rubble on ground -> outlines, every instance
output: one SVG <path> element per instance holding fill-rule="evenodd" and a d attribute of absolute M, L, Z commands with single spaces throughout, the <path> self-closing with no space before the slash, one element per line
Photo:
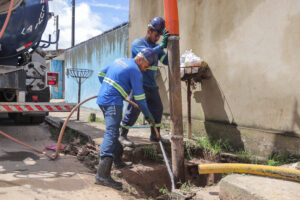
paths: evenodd
<path fill-rule="evenodd" d="M 77 140 L 76 140 L 67 145 L 66 146 L 62 152 L 70 155 L 76 156 L 79 161 L 83 162 L 83 164 L 91 170 L 96 173 L 97 166 L 99 162 L 99 156 L 100 152 L 98 148 L 97 148 L 93 145 L 89 143 L 87 143 L 83 145 L 81 144 L 79 139 Z"/>

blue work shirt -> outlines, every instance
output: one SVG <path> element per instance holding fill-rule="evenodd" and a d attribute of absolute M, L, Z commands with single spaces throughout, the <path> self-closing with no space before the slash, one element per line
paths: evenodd
<path fill-rule="evenodd" d="M 154 45 L 148 43 L 145 39 L 146 38 L 139 38 L 134 41 L 131 48 L 132 58 L 133 58 L 143 49 L 147 47 L 150 48 L 154 49 L 155 53 L 156 52 L 161 63 L 165 64 L 163 65 L 168 65 L 168 59 L 167 55 L 164 51 L 162 47 L 158 44 L 154 44 Z M 146 72 L 143 72 L 143 85 L 147 87 L 156 88 L 157 86 L 155 79 L 157 74 L 158 64 L 158 59 L 155 64 L 146 70 Z"/>
<path fill-rule="evenodd" d="M 149 117 L 150 113 L 147 105 L 146 100 L 145 94 L 143 88 L 143 78 L 142 73 L 133 58 L 124 58 L 115 60 L 112 64 L 105 67 L 98 73 L 98 77 L 101 84 L 102 84 L 99 92 L 97 100 L 97 104 L 104 106 L 117 105 L 123 105 L 123 100 L 127 97 L 131 90 L 133 91 L 134 100 L 139 106 L 146 118 Z"/>

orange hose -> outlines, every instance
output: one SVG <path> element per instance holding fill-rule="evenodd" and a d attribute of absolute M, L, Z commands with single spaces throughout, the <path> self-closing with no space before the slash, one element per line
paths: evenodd
<path fill-rule="evenodd" d="M 80 105 L 94 98 L 98 97 L 97 94 L 96 96 L 88 97 L 90 98 L 86 99 L 75 106 L 71 111 L 64 123 L 60 131 L 59 137 L 57 143 L 57 147 L 56 152 L 54 156 L 52 156 L 46 153 L 46 152 L 31 146 L 16 139 L 12 137 L 1 131 L 0 130 L 0 134 L 15 142 L 24 146 L 35 151 L 44 155 L 48 157 L 53 160 L 54 160 L 58 157 L 61 143 L 66 126 L 66 125 L 68 122 L 73 113 L 77 110 Z M 126 99 L 124 100 L 131 104 L 138 109 L 139 109 L 139 106 L 135 103 L 129 100 Z M 156 129 L 158 136 L 159 134 L 157 130 L 155 126 L 155 130 Z"/>
<path fill-rule="evenodd" d="M 60 131 L 60 132 L 57 144 L 56 152 L 53 158 L 52 158 L 53 160 L 57 158 L 59 154 L 60 146 L 64 132 L 65 131 L 66 125 L 68 122 L 73 113 L 77 110 L 80 105 L 92 99 L 97 97 L 97 95 L 95 96 L 93 96 L 87 99 L 86 99 L 75 106 L 71 111 L 64 123 Z"/>
<path fill-rule="evenodd" d="M 52 156 L 43 151 L 31 146 L 16 139 L 8 135 L 1 131 L 0 130 L 0 134 L 15 142 L 24 146 L 35 151 L 44 155 L 52 159 Z"/>
<path fill-rule="evenodd" d="M 7 26 L 8 22 L 10 18 L 14 2 L 14 0 L 11 0 L 7 16 L 3 26 L 0 33 L 0 39 L 1 39 Z"/>
<path fill-rule="evenodd" d="M 52 156 L 51 159 L 55 160 L 58 157 L 61 143 L 62 139 L 66 126 L 66 125 L 68 122 L 73 113 L 77 110 L 80 105 L 94 98 L 96 98 L 99 96 L 98 95 L 94 96 L 93 96 L 86 99 L 75 106 L 71 111 L 64 123 L 61 129 L 58 140 L 57 145 L 56 152 L 53 158 Z M 135 103 L 129 100 L 126 99 L 124 100 L 131 104 L 135 107 L 139 109 L 139 106 Z"/>
<path fill-rule="evenodd" d="M 179 24 L 178 15 L 177 0 L 164 0 L 164 9 L 165 13 L 166 29 L 172 35 L 179 35 Z"/>

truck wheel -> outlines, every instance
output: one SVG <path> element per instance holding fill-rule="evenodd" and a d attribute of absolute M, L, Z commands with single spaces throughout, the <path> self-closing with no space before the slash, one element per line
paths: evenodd
<path fill-rule="evenodd" d="M 39 124 L 44 122 L 45 118 L 45 116 L 32 116 L 31 119 L 31 123 L 34 124 Z"/>
<path fill-rule="evenodd" d="M 30 117 L 28 116 L 24 116 L 20 113 L 9 113 L 9 118 L 15 120 L 13 121 L 17 124 L 29 124 L 30 122 Z"/>

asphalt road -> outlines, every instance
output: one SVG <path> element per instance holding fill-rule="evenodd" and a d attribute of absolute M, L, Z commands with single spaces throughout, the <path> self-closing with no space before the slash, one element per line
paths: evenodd
<path fill-rule="evenodd" d="M 86 168 L 74 157 L 66 155 L 61 155 L 56 161 L 51 161 L 45 156 L 32 151 L 0 135 L 0 200 L 7 200 L 15 199 L 30 200 L 54 199 L 58 200 L 69 199 L 75 200 L 90 199 L 112 199 L 110 200 L 124 199 L 121 193 L 116 190 L 106 187 L 99 186 L 94 184 L 94 175 Z M 46 146 L 56 144 L 56 141 L 50 140 L 50 133 L 46 124 L 36 125 L 16 125 L 11 121 L 5 118 L 5 116 L 0 116 L 0 130 L 20 140 L 37 148 L 42 149 Z M 50 154 L 55 152 L 48 151 Z"/>

